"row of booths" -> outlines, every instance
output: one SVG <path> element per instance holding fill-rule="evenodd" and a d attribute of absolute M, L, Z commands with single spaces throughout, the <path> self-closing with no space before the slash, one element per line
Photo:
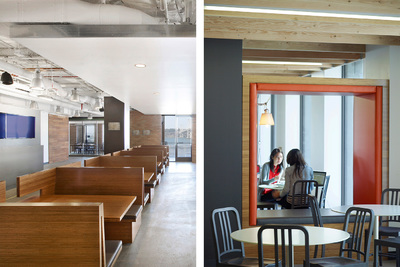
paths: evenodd
<path fill-rule="evenodd" d="M 10 266 L 19 266 L 29 262 L 30 266 L 100 266 L 113 266 L 122 248 L 122 243 L 133 243 L 141 225 L 142 212 L 153 200 L 156 194 L 156 186 L 160 185 L 162 175 L 169 164 L 169 146 L 145 145 L 87 159 L 83 162 L 78 162 L 17 177 L 17 202 L 5 202 L 5 181 L 0 181 L 0 203 L 0 221 L 0 262 Z"/>

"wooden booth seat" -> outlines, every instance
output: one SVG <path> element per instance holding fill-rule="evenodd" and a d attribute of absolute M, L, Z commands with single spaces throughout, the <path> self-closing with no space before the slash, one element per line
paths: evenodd
<path fill-rule="evenodd" d="M 117 168 L 95 167 L 90 168 L 80 167 L 60 167 L 52 169 L 46 170 L 18 177 L 17 178 L 17 196 L 21 197 L 40 190 L 40 197 L 32 197 L 25 200 L 31 202 L 50 201 L 58 202 L 53 198 L 72 195 L 81 196 L 86 196 L 85 199 L 89 198 L 94 200 L 88 202 L 98 202 L 99 195 L 103 199 L 107 198 L 117 199 L 117 205 L 121 196 L 136 196 L 136 200 L 131 207 L 121 211 L 121 206 L 112 206 L 111 211 L 113 213 L 119 211 L 114 217 L 108 218 L 105 215 L 105 236 L 106 240 L 121 240 L 125 243 L 132 243 L 141 225 L 141 212 L 144 201 L 144 195 L 143 168 Z M 132 209 L 133 211 L 135 205 L 139 206 L 137 211 L 135 220 L 130 219 L 125 219 L 124 214 Z"/>
<path fill-rule="evenodd" d="M 5 202 L 6 200 L 6 181 L 2 180 L 0 180 L 0 202 Z"/>
<path fill-rule="evenodd" d="M 162 149 L 144 148 L 134 148 L 136 149 L 128 150 L 124 150 L 112 153 L 113 156 L 156 156 L 157 158 L 157 172 L 159 173 L 163 173 L 165 172 L 164 157 L 164 152 Z"/>
<path fill-rule="evenodd" d="M 93 158 L 87 159 L 83 162 L 85 167 L 144 167 L 144 183 L 145 187 L 144 206 L 147 202 L 151 203 L 153 199 L 154 195 L 154 190 L 157 180 L 160 176 L 157 172 L 157 160 L 156 156 L 126 156 L 114 157 L 104 156 L 95 157 Z"/>
<path fill-rule="evenodd" d="M 103 203 L 23 203 L 0 203 L 0 265 L 9 266 L 103 266 L 110 267 L 114 265 L 122 248 L 122 242 L 118 240 L 105 240 L 104 236 Z"/>
<path fill-rule="evenodd" d="M 168 167 L 169 165 L 169 146 L 167 145 L 142 145 L 134 147 L 133 147 L 128 150 L 133 150 L 135 148 L 160 148 L 164 150 L 165 162 L 165 166 Z"/>

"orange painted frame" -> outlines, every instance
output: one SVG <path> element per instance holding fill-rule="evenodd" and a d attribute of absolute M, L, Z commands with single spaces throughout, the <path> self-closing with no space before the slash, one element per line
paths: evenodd
<path fill-rule="evenodd" d="M 249 158 L 249 172 L 249 185 L 250 189 L 249 200 L 249 225 L 256 225 L 257 217 L 257 200 L 256 195 L 257 183 L 256 179 L 257 175 L 257 116 L 257 94 L 260 92 L 268 92 L 276 94 L 291 94 L 295 93 L 300 94 L 331 95 L 356 95 L 375 94 L 375 144 L 374 148 L 375 154 L 375 190 L 372 198 L 375 203 L 379 203 L 382 189 L 382 86 L 326 85 L 292 84 L 277 84 L 255 83 L 250 83 L 250 115 Z"/>

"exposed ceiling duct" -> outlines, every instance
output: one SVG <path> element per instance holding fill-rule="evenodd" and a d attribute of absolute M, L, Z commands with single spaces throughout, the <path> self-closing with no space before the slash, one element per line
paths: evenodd
<path fill-rule="evenodd" d="M 0 3 L 0 8 L 2 11 L 2 15 L 0 18 L 0 22 L 23 23 L 63 23 L 80 24 L 95 25 L 150 24 L 159 24 L 164 23 L 164 20 L 150 16 L 141 11 L 123 6 L 119 5 L 97 4 L 91 4 L 83 1 L 73 0 L 39 0 L 35 1 L 17 0 L 2 0 Z"/>

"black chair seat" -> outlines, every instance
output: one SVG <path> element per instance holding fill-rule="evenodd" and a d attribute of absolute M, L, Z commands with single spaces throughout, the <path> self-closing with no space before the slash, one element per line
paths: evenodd
<path fill-rule="evenodd" d="M 380 226 L 379 228 L 379 232 L 380 236 L 399 236 L 400 231 L 400 227 L 394 227 L 384 226 Z"/>
<path fill-rule="evenodd" d="M 359 260 L 343 257 L 324 257 L 326 258 L 321 258 L 311 259 L 310 262 L 310 266 L 312 267 L 333 266 L 342 266 L 340 265 L 359 267 L 357 266 L 364 267 L 369 265 L 364 262 L 360 262 Z"/>

